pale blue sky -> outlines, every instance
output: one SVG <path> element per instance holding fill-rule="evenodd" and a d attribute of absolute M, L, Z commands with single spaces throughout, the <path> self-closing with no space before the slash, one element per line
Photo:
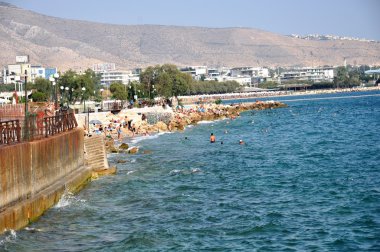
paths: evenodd
<path fill-rule="evenodd" d="M 316 1 L 300 0 L 181 0 L 60 0 L 0 0 L 11 3 L 19 7 L 52 16 L 75 19 L 117 24 L 151 24 L 189 26 L 216 27 L 247 27 L 256 28 L 281 34 L 330 34 L 380 40 L 380 0 L 320 0 Z"/>

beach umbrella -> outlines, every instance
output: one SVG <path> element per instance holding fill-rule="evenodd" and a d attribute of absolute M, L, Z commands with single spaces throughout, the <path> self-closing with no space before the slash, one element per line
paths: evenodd
<path fill-rule="evenodd" d="M 88 123 L 93 124 L 101 124 L 103 123 L 99 120 L 92 120 Z"/>

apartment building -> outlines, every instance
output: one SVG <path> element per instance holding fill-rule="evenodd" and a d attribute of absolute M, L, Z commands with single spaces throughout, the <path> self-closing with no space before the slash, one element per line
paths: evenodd
<path fill-rule="evenodd" d="M 43 78 L 47 79 L 53 74 L 57 72 L 57 68 L 46 68 L 42 66 L 38 65 L 30 65 L 28 56 L 16 56 L 16 64 L 9 64 L 3 67 L 2 74 L 1 73 L 2 79 L 2 84 L 14 84 L 18 82 L 24 82 L 26 77 L 28 82 L 34 83 L 37 78 Z"/>
<path fill-rule="evenodd" d="M 334 71 L 333 67 L 318 67 L 316 68 L 309 67 L 305 68 L 293 69 L 293 70 L 281 73 L 280 76 L 281 82 L 284 82 L 294 80 L 308 81 L 319 82 L 333 82 L 334 76 Z"/>

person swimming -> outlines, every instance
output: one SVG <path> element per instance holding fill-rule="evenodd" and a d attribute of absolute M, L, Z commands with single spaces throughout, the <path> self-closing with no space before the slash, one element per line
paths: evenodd
<path fill-rule="evenodd" d="M 242 140 L 239 140 L 239 144 L 242 145 L 246 143 Z"/>
<path fill-rule="evenodd" d="M 215 143 L 216 139 L 215 135 L 212 133 L 211 132 L 210 139 L 210 143 Z"/>

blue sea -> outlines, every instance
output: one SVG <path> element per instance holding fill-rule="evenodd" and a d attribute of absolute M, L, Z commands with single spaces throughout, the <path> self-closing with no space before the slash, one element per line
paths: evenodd
<path fill-rule="evenodd" d="M 118 166 L 118 175 L 102 177 L 92 182 L 77 195 L 66 194 L 59 203 L 27 228 L 16 232 L 9 231 L 0 237 L 0 251 L 380 251 L 380 92 L 356 92 L 354 93 L 267 98 L 271 100 L 285 100 L 288 108 L 244 112 L 238 119 L 205 122 L 189 127 L 185 131 L 138 138 L 129 143 L 140 147 L 139 155 L 113 154 L 109 156 L 110 164 Z M 209 137 L 212 132 L 216 135 L 217 143 L 210 144 Z M 239 140 L 243 140 L 246 144 L 240 145 Z"/>

